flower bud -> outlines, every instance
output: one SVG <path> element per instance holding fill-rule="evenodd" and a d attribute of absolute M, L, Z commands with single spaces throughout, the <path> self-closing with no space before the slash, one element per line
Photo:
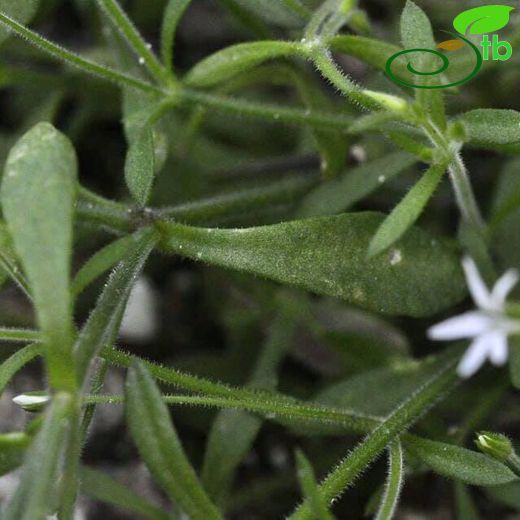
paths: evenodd
<path fill-rule="evenodd" d="M 28 392 L 17 396 L 13 398 L 13 402 L 21 407 L 26 411 L 33 412 L 37 412 L 41 411 L 44 407 L 50 400 L 50 396 L 45 392 L 38 391 L 34 392 Z"/>
<path fill-rule="evenodd" d="M 511 440 L 505 435 L 492 432 L 482 432 L 477 435 L 475 442 L 478 448 L 484 453 L 504 463 L 507 462 L 514 453 L 514 449 Z"/>

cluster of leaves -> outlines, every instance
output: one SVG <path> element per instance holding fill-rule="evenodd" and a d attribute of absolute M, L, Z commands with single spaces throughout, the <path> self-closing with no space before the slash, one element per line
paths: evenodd
<path fill-rule="evenodd" d="M 60 519 L 71 519 L 79 493 L 129 510 L 143 518 L 221 518 L 239 502 L 232 487 L 238 467 L 251 448 L 264 421 L 275 423 L 303 441 L 330 436 L 367 435 L 318 482 L 312 464 L 325 468 L 319 457 L 311 463 L 300 449 L 295 458 L 302 496 L 289 519 L 332 518 L 331 506 L 386 449 L 389 469 L 383 490 L 377 480 L 367 507 L 380 520 L 394 517 L 406 472 L 420 474 L 428 469 L 455 481 L 459 518 L 475 518 L 475 507 L 465 484 L 488 487 L 494 501 L 519 508 L 520 485 L 515 458 L 500 460 L 464 447 L 465 440 L 507 394 L 508 384 L 504 371 L 489 371 L 461 388 L 454 369 L 462 351 L 457 344 L 436 355 L 414 359 L 402 335 L 386 319 L 403 316 L 413 332 L 417 318 L 433 318 L 461 303 L 467 293 L 459 262 L 462 252 L 471 254 L 490 283 L 503 267 L 520 266 L 517 246 L 520 200 L 515 158 L 507 162 L 490 218 L 483 219 L 460 151 L 465 144 L 514 155 L 520 151 L 520 113 L 509 109 L 473 109 L 448 118 L 441 89 L 401 90 L 378 74 L 371 78 L 374 90 L 357 85 L 337 64 L 336 56 L 348 55 L 379 71 L 401 47 L 373 37 L 367 13 L 353 0 L 222 0 L 222 6 L 254 40 L 231 45 L 206 57 L 180 75 L 173 65 L 177 29 L 190 0 L 169 0 L 163 8 L 159 58 L 116 0 L 76 1 L 76 8 L 107 43 L 79 55 L 26 27 L 38 11 L 53 11 L 36 0 L 0 0 L 0 41 L 15 33 L 40 51 L 41 55 L 14 38 L 4 42 L 7 62 L 0 67 L 2 85 L 24 95 L 36 84 L 50 87 L 21 125 L 24 134 L 5 137 L 6 158 L 1 189 L 0 263 L 3 281 L 14 281 L 34 306 L 37 328 L 0 328 L 1 340 L 26 344 L 0 364 L 0 392 L 28 362 L 42 357 L 46 374 L 45 405 L 25 431 L 0 435 L 0 471 L 4 474 L 22 466 L 19 487 L 5 506 L 3 519 L 38 520 L 56 512 Z M 237 368 L 251 372 L 239 387 L 221 383 L 125 353 L 118 346 L 118 334 L 128 297 L 151 255 L 159 252 L 227 269 L 228 283 L 256 302 L 250 309 L 226 304 L 231 356 L 258 344 L 249 330 L 268 316 L 273 320 L 252 364 Z M 172 502 L 168 513 L 81 461 L 96 405 L 124 403 L 129 431 L 153 478 Z M 102 97 L 109 99 L 109 118 L 121 113 L 127 145 L 123 177 L 128 191 L 117 201 L 94 193 L 78 181 L 78 158 L 73 142 L 91 115 L 99 112 Z M 276 391 L 282 362 L 288 355 L 297 326 L 303 327 L 333 355 L 344 379 L 319 385 L 313 393 Z M 216 194 L 210 167 L 214 162 L 229 170 L 262 154 L 262 142 L 285 138 L 277 127 L 294 128 L 296 154 L 318 153 L 322 176 L 305 171 L 295 176 L 291 163 L 262 165 L 281 177 L 275 180 L 251 179 L 251 173 L 226 176 L 225 189 Z M 210 427 L 200 477 L 185 452 L 166 405 L 222 408 Z M 433 31 L 426 13 L 409 1 L 400 18 L 402 48 L 436 48 Z M 128 368 L 125 392 L 121 397 L 99 394 L 110 366 Z M 84 324 L 77 323 L 80 295 L 111 271 Z M 72 276 L 72 253 L 80 239 L 98 243 L 111 236 Z M 63 132 L 55 129 L 61 105 L 75 95 L 83 108 Z M 369 332 L 355 327 L 336 330 L 319 317 L 328 313 L 368 323 Z M 445 205 L 458 209 L 461 222 L 456 239 L 446 231 Z M 348 149 L 356 143 L 369 151 L 370 160 L 346 167 Z M 215 143 L 211 130 L 244 144 L 240 151 Z M 459 399 L 444 405 L 439 415 L 422 418 L 432 407 L 456 390 Z M 300 104 L 265 101 L 280 92 L 296 91 Z M 463 411 L 456 433 L 448 432 L 439 419 Z M 416 182 L 388 215 L 372 209 L 385 209 L 417 175 Z M 520 353 L 511 347 L 512 381 L 520 382 Z M 437 191 L 439 200 L 420 228 L 416 224 Z M 20 57 L 44 61 L 45 67 L 20 68 Z M 293 484 L 287 475 L 266 494 Z M 162 394 L 159 383 L 179 389 L 178 395 Z M 235 275 L 233 271 L 252 274 L 277 284 Z M 62 62 L 57 74 L 47 72 L 51 61 Z M 121 111 L 116 107 L 117 89 L 122 93 Z M 325 81 L 340 95 L 328 93 Z M 417 423 L 417 435 L 408 432 Z"/>

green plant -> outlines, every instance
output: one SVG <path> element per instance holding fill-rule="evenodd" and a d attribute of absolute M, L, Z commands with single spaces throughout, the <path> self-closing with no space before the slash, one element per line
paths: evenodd
<path fill-rule="evenodd" d="M 472 84 L 462 104 L 469 109 L 448 118 L 445 103 L 460 104 L 454 89 L 400 89 L 377 74 L 368 76 L 366 89 L 344 72 L 335 58 L 342 52 L 381 72 L 400 47 L 373 36 L 367 13 L 353 0 L 222 0 L 220 4 L 251 40 L 230 45 L 196 61 L 186 72 L 178 67 L 177 28 L 190 4 L 189 0 L 133 2 L 161 12 L 160 55 L 156 55 L 117 0 L 75 1 L 75 8 L 97 39 L 88 52 L 76 53 L 26 26 L 38 12 L 37 24 L 50 19 L 59 2 L 0 0 L 2 55 L 0 86 L 24 98 L 15 127 L 1 141 L 6 157 L 1 189 L 0 260 L 3 284 L 14 282 L 33 305 L 36 327 L 25 317 L 5 315 L 0 340 L 25 345 L 5 357 L 0 367 L 0 392 L 28 362 L 42 358 L 46 385 L 14 400 L 37 417 L 22 431 L 0 435 L 0 470 L 5 474 L 21 466 L 20 484 L 2 509 L 5 520 L 39 520 L 56 513 L 60 520 L 72 519 L 79 494 L 128 510 L 138 518 L 223 518 L 283 491 L 295 503 L 259 507 L 260 516 L 287 514 L 290 519 L 357 517 L 361 511 L 339 499 L 386 449 L 389 453 L 386 483 L 373 471 L 370 489 L 351 490 L 379 520 L 395 516 L 406 474 L 421 476 L 428 469 L 455 481 L 456 510 L 460 519 L 477 515 L 467 484 L 488 488 L 495 507 L 520 507 L 518 458 L 509 440 L 507 458 L 496 456 L 497 445 L 507 437 L 479 434 L 477 444 L 484 454 L 464 447 L 467 437 L 483 424 L 493 429 L 492 412 L 499 402 L 509 405 L 510 384 L 504 368 L 487 369 L 462 385 L 488 358 L 499 367 L 509 359 L 512 386 L 520 389 L 519 304 L 507 299 L 518 279 L 513 270 L 498 278 L 504 269 L 519 267 L 518 232 L 520 201 L 516 159 L 503 159 L 520 151 L 520 114 L 513 109 L 473 108 L 493 101 Z M 211 375 L 209 359 L 201 357 L 193 373 L 123 351 L 118 333 L 135 283 L 145 269 L 164 272 L 172 257 L 196 261 L 213 325 L 223 329 L 225 352 Z M 86 463 L 91 422 L 99 405 L 125 406 L 127 427 L 140 456 L 171 505 L 162 509 Z M 119 120 L 121 113 L 127 147 L 123 165 L 106 152 L 118 196 L 101 195 L 84 184 L 82 136 L 97 119 Z M 236 474 L 266 422 L 292 439 L 297 467 L 265 481 L 255 474 L 249 487 L 235 487 Z M 484 218 L 475 185 L 460 153 L 465 146 L 493 150 L 484 172 L 503 168 L 491 213 Z M 187 406 L 219 410 L 216 415 L 205 414 L 206 447 L 200 462 L 184 451 L 189 437 L 174 428 L 168 406 L 181 416 Z M 408 0 L 400 19 L 403 48 L 436 48 L 431 22 L 422 9 Z M 306 360 L 315 377 L 283 370 L 283 360 L 309 357 L 309 349 L 292 347 L 303 331 L 317 343 L 329 367 Z M 425 340 L 426 328 L 464 301 L 468 286 L 477 309 L 429 328 L 432 339 L 475 338 L 470 348 L 456 342 L 440 352 Z M 292 162 L 271 160 L 291 148 L 298 155 L 319 154 L 319 176 L 312 166 L 295 175 Z M 104 380 L 114 366 L 127 369 L 125 392 L 114 396 L 103 392 Z M 369 151 L 370 161 L 346 167 L 348 151 L 355 145 Z M 331 435 L 339 436 L 336 464 L 326 473 Z M 456 207 L 457 234 L 445 214 Z M 328 315 L 344 318 L 346 326 L 333 327 Z M 519 421 L 513 411 L 505 426 L 513 430 Z M 503 27 L 511 9 L 504 9 L 497 23 Z M 104 155 L 102 137 L 96 138 L 96 154 Z M 444 419 L 456 418 L 457 429 L 447 429 Z M 37 50 L 7 37 L 12 32 Z M 259 168 L 251 167 L 252 159 L 264 158 Z M 81 268 L 72 270 L 73 259 L 81 259 Z M 418 342 L 411 350 L 404 334 Z M 494 75 L 506 74 L 489 62 Z M 474 16 L 458 22 L 465 28 Z M 244 163 L 246 172 L 231 170 Z M 179 393 L 164 393 L 172 385 Z"/>

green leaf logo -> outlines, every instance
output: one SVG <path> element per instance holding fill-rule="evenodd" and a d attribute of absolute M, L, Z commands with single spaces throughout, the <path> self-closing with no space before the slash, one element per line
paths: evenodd
<path fill-rule="evenodd" d="M 509 23 L 510 13 L 514 8 L 510 6 L 502 5 L 489 5 L 470 9 L 459 14 L 454 20 L 453 24 L 456 30 L 462 34 L 466 34 L 469 28 L 469 34 L 483 34 L 497 31 L 504 27 Z"/>
<path fill-rule="evenodd" d="M 484 5 L 481 7 L 476 7 L 460 13 L 453 21 L 453 27 L 460 33 L 465 35 L 469 28 L 469 34 L 481 34 L 498 31 L 504 27 L 509 23 L 509 15 L 514 8 L 508 5 Z"/>

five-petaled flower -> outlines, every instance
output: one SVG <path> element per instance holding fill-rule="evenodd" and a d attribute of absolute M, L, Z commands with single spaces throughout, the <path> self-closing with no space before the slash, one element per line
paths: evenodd
<path fill-rule="evenodd" d="M 467 257 L 463 259 L 463 266 L 469 291 L 478 309 L 456 316 L 431 327 L 427 332 L 430 339 L 443 341 L 464 339 L 468 338 L 473 340 L 458 365 L 458 374 L 463 378 L 467 378 L 473 375 L 485 362 L 487 358 L 495 365 L 500 366 L 506 364 L 508 357 L 508 336 L 515 333 L 520 333 L 520 321 L 508 317 L 506 313 L 506 299 L 520 278 L 516 270 L 508 270 L 496 283 L 490 292 L 482 279 L 474 262 L 471 258 Z"/>

